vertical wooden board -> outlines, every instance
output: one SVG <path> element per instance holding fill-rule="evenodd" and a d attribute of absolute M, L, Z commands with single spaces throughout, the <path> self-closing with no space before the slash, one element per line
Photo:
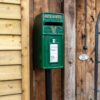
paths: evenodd
<path fill-rule="evenodd" d="M 14 64 L 21 64 L 21 52 L 19 51 L 0 51 L 0 65 L 8 65 L 11 64 L 9 65 Z"/>
<path fill-rule="evenodd" d="M 57 13 L 61 12 L 61 0 L 49 0 L 49 8 L 50 12 L 59 12 Z"/>
<path fill-rule="evenodd" d="M 14 66 L 0 66 L 0 81 L 3 80 L 10 80 L 21 79 L 21 66 L 16 65 Z"/>
<path fill-rule="evenodd" d="M 17 20 L 0 20 L 0 34 L 12 34 L 21 35 L 21 22 Z"/>
<path fill-rule="evenodd" d="M 33 7 L 34 11 L 34 19 L 39 13 L 44 12 L 48 12 L 48 2 L 49 4 L 48 0 L 34 0 L 34 9 Z"/>
<path fill-rule="evenodd" d="M 34 18 L 34 20 L 36 16 L 41 12 L 42 12 L 42 2 L 41 1 L 43 0 L 39 1 L 41 0 L 34 0 L 34 6 L 33 4 L 34 9 L 33 7 L 34 11 L 34 16 L 33 14 Z M 44 3 L 44 2 L 43 1 L 43 3 Z"/>
<path fill-rule="evenodd" d="M 52 100 L 61 100 L 61 91 L 62 93 L 61 88 L 61 69 L 52 69 Z M 61 14 L 61 0 L 49 0 L 49 10 L 50 12 L 54 12 L 59 13 L 60 12 Z"/>
<path fill-rule="evenodd" d="M 21 87 L 21 81 L 19 80 L 17 81 L 1 81 L 0 84 L 0 96 L 6 95 L 17 94 L 22 93 L 21 90 L 22 90 Z"/>
<path fill-rule="evenodd" d="M 21 37 L 19 36 L 9 36 L 3 35 L 1 36 L 0 37 L 0 50 L 21 50 Z"/>
<path fill-rule="evenodd" d="M 40 100 L 45 100 L 45 96 L 46 98 L 45 93 L 46 93 L 45 88 L 45 70 L 38 68 L 37 69 L 37 65 L 34 71 L 34 74 L 35 76 L 33 81 L 36 82 L 34 84 L 35 88 L 34 91 L 35 89 L 34 93 L 36 94 L 34 99 L 38 100 L 42 99 Z M 34 10 L 34 20 L 35 18 L 38 14 L 39 14 L 44 11 L 47 12 L 48 12 L 48 0 L 34 0 L 34 6 L 33 4 Z"/>
<path fill-rule="evenodd" d="M 34 99 L 38 100 L 42 99 L 40 100 L 45 100 L 46 95 L 44 94 L 46 93 L 45 88 L 45 70 L 37 68 L 36 67 L 35 74 L 35 98 Z"/>
<path fill-rule="evenodd" d="M 95 12 L 95 6 L 96 8 L 95 3 L 97 1 L 93 0 L 87 0 L 87 38 L 86 43 L 88 47 L 88 50 L 85 52 L 88 54 L 89 58 L 86 62 L 86 66 L 85 64 L 86 68 L 86 96 L 87 94 L 86 98 L 89 100 L 94 100 L 94 68 L 95 64 L 94 66 L 95 60 L 95 50 L 94 52 L 95 44 L 95 22 L 96 24 L 95 19 L 96 19 L 95 14 L 96 10 Z"/>
<path fill-rule="evenodd" d="M 21 0 L 21 17 L 22 15 L 21 22 L 21 26 L 22 36 L 21 40 L 22 46 L 22 92 L 23 90 L 22 95 L 22 100 L 30 100 L 30 47 L 29 49 L 30 44 L 28 43 L 30 43 L 29 36 L 30 38 L 29 25 L 29 0 Z"/>
<path fill-rule="evenodd" d="M 16 94 L 18 95 L 15 95 L 3 96 L 0 97 L 0 100 L 21 100 L 21 94 Z"/>
<path fill-rule="evenodd" d="M 11 3 L 16 4 L 20 4 L 20 0 L 0 0 L 0 3 Z"/>
<path fill-rule="evenodd" d="M 77 0 L 76 3 L 76 8 L 77 6 L 76 11 L 77 11 L 76 14 L 77 14 L 76 19 L 76 100 L 85 100 L 86 98 L 85 90 L 86 90 L 85 84 L 86 82 L 85 77 L 86 79 L 85 75 L 86 77 L 85 72 L 86 70 L 85 65 L 85 61 L 83 61 L 79 60 L 79 55 L 83 53 L 84 53 L 83 48 L 82 34 L 84 33 L 84 0 Z"/>
<path fill-rule="evenodd" d="M 29 25 L 30 29 L 30 41 L 31 39 L 30 44 L 30 100 L 34 100 L 35 96 L 34 90 L 34 86 L 35 82 L 33 82 L 33 77 L 35 77 L 35 75 L 33 75 L 34 71 L 33 70 L 33 46 L 32 48 L 33 42 L 33 22 L 34 24 L 33 17 L 34 17 L 33 14 L 33 3 L 34 1 L 33 0 L 29 0 L 29 10 L 30 8 L 29 13 L 29 18 L 30 16 L 29 20 L 30 24 L 29 23 L 30 27 Z"/>
<path fill-rule="evenodd" d="M 3 18 L 10 19 L 21 19 L 21 10 L 20 5 L 16 5 L 8 4 L 0 4 L 0 18 L 1 18 L 5 19 Z"/>
<path fill-rule="evenodd" d="M 62 93 L 61 88 L 61 70 L 59 69 L 53 69 L 52 72 L 52 100 L 61 100 L 61 91 Z"/>
<path fill-rule="evenodd" d="M 76 49 L 75 51 L 76 47 L 76 32 L 75 28 L 76 24 L 75 20 L 76 18 L 76 0 L 65 0 L 64 3 L 64 8 L 65 24 L 65 61 L 64 76 L 64 100 L 75 100 L 75 53 Z"/>
<path fill-rule="evenodd" d="M 42 8 L 43 13 L 44 12 L 48 12 L 49 8 L 48 4 L 49 6 L 49 0 L 42 0 L 41 4 Z"/>
<path fill-rule="evenodd" d="M 100 12 L 100 0 L 96 0 L 96 15 L 97 17 Z"/>

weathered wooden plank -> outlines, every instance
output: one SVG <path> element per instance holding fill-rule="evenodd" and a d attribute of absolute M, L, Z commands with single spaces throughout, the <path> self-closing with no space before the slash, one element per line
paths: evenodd
<path fill-rule="evenodd" d="M 17 94 L 22 92 L 21 87 L 21 81 L 19 80 L 17 81 L 1 81 L 0 84 L 0 96 L 6 95 Z"/>
<path fill-rule="evenodd" d="M 35 76 L 35 72 L 33 76 L 33 45 L 32 47 L 33 43 L 33 40 L 32 42 L 33 38 L 33 27 L 34 23 L 33 18 L 34 20 L 33 16 L 34 18 L 33 14 L 34 10 L 33 7 L 33 3 L 34 1 L 33 0 L 29 0 L 29 10 L 30 8 L 29 12 L 29 16 L 30 18 L 29 19 L 30 23 L 29 21 L 30 25 L 30 41 L 31 39 L 30 44 L 30 80 L 31 78 L 30 83 L 30 92 L 31 90 L 30 95 L 30 100 L 34 100 L 35 96 L 35 94 L 34 89 L 36 88 L 32 88 L 35 86 L 35 80 L 33 83 L 33 79 Z"/>
<path fill-rule="evenodd" d="M 52 100 L 61 100 L 61 91 L 62 93 L 61 88 L 61 69 L 52 69 Z M 61 0 L 49 0 L 49 12 L 52 12 L 61 13 Z"/>
<path fill-rule="evenodd" d="M 96 15 L 97 17 L 100 12 L 100 0 L 96 0 Z"/>
<path fill-rule="evenodd" d="M 21 10 L 20 5 L 16 5 L 8 4 L 0 4 L 0 18 L 7 19 L 21 19 Z"/>
<path fill-rule="evenodd" d="M 76 55 L 77 53 L 76 58 L 76 64 L 77 72 L 76 70 L 77 81 L 76 86 L 77 90 L 76 88 L 77 92 L 77 100 L 86 100 L 86 70 L 85 61 L 78 60 L 80 59 L 78 58 L 80 54 L 85 53 L 85 50 L 83 50 L 83 44 L 82 35 L 84 32 L 84 24 L 85 26 L 84 17 L 84 0 L 80 1 L 81 0 L 78 0 L 77 13 L 77 35 L 76 42 L 77 40 L 76 45 Z"/>
<path fill-rule="evenodd" d="M 3 96 L 0 97 L 0 100 L 21 100 L 21 94 L 16 94 L 18 95 L 15 95 Z"/>
<path fill-rule="evenodd" d="M 91 100 L 95 99 L 94 98 L 94 68 L 95 64 L 94 66 L 95 62 L 95 53 L 94 55 L 95 51 L 94 52 L 95 44 L 95 27 L 96 19 L 95 15 L 96 11 L 95 8 L 96 8 L 95 4 L 96 0 L 87 0 L 87 38 L 86 43 L 88 47 L 88 50 L 86 52 L 88 55 L 90 59 L 86 61 L 86 65 L 85 63 L 86 69 L 86 77 L 85 75 L 86 79 L 86 99 Z"/>
<path fill-rule="evenodd" d="M 65 19 L 65 23 L 64 21 L 65 25 L 65 61 L 64 76 L 64 100 L 75 100 L 75 59 L 76 43 L 76 32 L 75 28 L 76 22 L 75 23 L 76 15 L 76 0 L 65 0 L 64 3 L 64 10 L 65 14 L 64 12 Z"/>
<path fill-rule="evenodd" d="M 8 65 L 11 64 L 9 65 L 14 64 L 21 64 L 21 52 L 19 51 L 0 51 L 0 65 Z"/>
<path fill-rule="evenodd" d="M 21 33 L 21 22 L 17 20 L 1 20 L 0 18 L 0 34 L 13 34 L 20 35 Z"/>
<path fill-rule="evenodd" d="M 85 73 L 86 69 L 85 68 L 85 61 L 80 61 L 78 58 L 81 53 L 85 53 L 83 50 L 83 44 L 81 38 L 82 40 L 82 35 L 84 32 L 84 0 L 77 0 L 76 3 L 77 1 L 76 6 L 76 12 L 77 10 L 76 14 L 77 12 L 76 21 L 76 36 L 77 34 L 76 39 L 76 100 L 84 100 L 86 96 L 85 93 L 86 88 L 85 87 L 85 82 L 86 84 L 85 77 L 86 79 L 85 75 L 86 77 Z"/>
<path fill-rule="evenodd" d="M 20 4 L 20 0 L 0 0 L 0 3 L 11 3 L 16 4 Z"/>
<path fill-rule="evenodd" d="M 34 93 L 36 94 L 34 99 L 38 100 L 42 99 L 40 100 L 45 100 L 46 99 L 45 96 L 46 98 L 45 93 L 46 93 L 45 90 L 45 70 L 39 69 L 41 68 L 36 68 L 34 71 L 34 76 L 35 74 L 34 83 L 35 81 L 34 85 L 35 83 L 34 91 L 35 89 Z M 34 10 L 34 20 L 35 18 L 35 17 L 43 11 L 49 12 L 48 11 L 49 7 L 48 6 L 48 0 L 34 0 L 34 6 L 33 4 Z"/>
<path fill-rule="evenodd" d="M 21 50 L 21 37 L 19 36 L 10 36 L 6 35 L 8 36 L 4 35 L 1 35 L 0 38 L 0 50 Z"/>
<path fill-rule="evenodd" d="M 49 0 L 49 8 L 50 12 L 59 12 L 57 13 L 61 12 L 61 0 Z"/>
<path fill-rule="evenodd" d="M 21 66 L 17 65 L 13 65 L 15 66 L 0 66 L 0 81 L 3 80 L 10 80 L 21 79 Z"/>
<path fill-rule="evenodd" d="M 23 91 L 22 96 L 22 100 L 30 100 L 30 38 L 29 23 L 29 0 L 21 0 L 21 9 L 22 7 L 21 13 L 22 19 L 21 20 L 21 24 L 22 38 L 21 37 L 22 43 L 21 41 L 22 47 L 22 89 Z"/>

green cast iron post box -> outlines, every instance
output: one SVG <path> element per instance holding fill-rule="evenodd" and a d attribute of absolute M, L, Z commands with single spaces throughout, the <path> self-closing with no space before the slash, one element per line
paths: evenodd
<path fill-rule="evenodd" d="M 34 42 L 34 62 L 35 66 L 37 66 L 43 69 L 48 69 L 59 68 L 63 68 L 64 66 L 64 15 L 61 13 L 54 13 L 44 12 L 42 13 L 36 17 L 34 25 L 34 32 L 33 30 L 34 38 L 33 36 Z"/>

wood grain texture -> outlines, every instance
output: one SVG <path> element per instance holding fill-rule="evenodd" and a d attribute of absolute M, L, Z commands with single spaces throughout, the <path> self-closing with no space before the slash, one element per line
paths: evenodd
<path fill-rule="evenodd" d="M 100 0 L 96 0 L 96 18 L 100 12 Z"/>
<path fill-rule="evenodd" d="M 6 65 L 17 64 L 21 64 L 21 52 L 19 51 L 0 51 L 0 65 Z"/>
<path fill-rule="evenodd" d="M 11 36 L 1 35 L 0 38 L 0 50 L 21 50 L 21 37 L 19 36 Z"/>
<path fill-rule="evenodd" d="M 20 4 L 20 0 L 0 0 L 0 3 L 9 3 L 16 4 Z"/>
<path fill-rule="evenodd" d="M 31 39 L 30 44 L 30 80 L 31 78 L 30 83 L 30 92 L 31 90 L 30 95 L 30 100 L 35 100 L 35 87 L 34 89 L 35 84 L 35 80 L 34 78 L 34 83 L 33 81 L 33 77 L 35 78 L 35 73 L 33 76 L 33 72 L 34 74 L 33 65 L 33 46 L 32 48 L 33 44 L 33 40 L 32 42 L 33 38 L 33 31 L 34 19 L 33 21 L 34 17 L 33 14 L 34 10 L 33 7 L 33 3 L 34 1 L 33 0 L 29 0 L 29 10 L 30 8 L 29 13 L 29 18 L 30 16 L 29 20 L 30 24 L 29 23 L 30 33 L 30 41 Z"/>
<path fill-rule="evenodd" d="M 19 80 L 17 81 L 0 81 L 0 96 L 7 95 L 15 94 L 22 93 L 21 90 L 22 92 L 21 87 L 21 81 Z"/>
<path fill-rule="evenodd" d="M 15 95 L 3 96 L 0 97 L 0 100 L 21 100 L 21 94 L 16 94 L 18 95 Z"/>
<path fill-rule="evenodd" d="M 51 12 L 55 12 L 60 13 L 61 11 L 61 0 L 49 0 L 49 11 Z"/>
<path fill-rule="evenodd" d="M 61 88 L 61 69 L 52 69 L 52 100 L 61 100 L 61 91 L 62 93 Z M 49 12 L 52 12 L 61 13 L 61 0 L 49 0 Z"/>
<path fill-rule="evenodd" d="M 38 68 L 37 69 L 37 65 L 36 67 L 33 74 L 34 76 L 33 75 L 34 79 L 33 82 L 35 82 L 34 85 L 34 91 L 35 95 L 34 99 L 37 100 L 41 100 L 39 99 L 44 100 L 46 99 L 45 96 L 46 98 L 45 92 L 46 94 L 45 87 L 45 70 Z M 34 0 L 34 6 L 33 4 L 34 9 L 33 7 L 34 11 L 33 13 L 34 15 L 34 20 L 35 18 L 38 14 L 39 14 L 44 11 L 47 12 L 48 12 L 49 7 L 48 6 L 48 0 Z"/>
<path fill-rule="evenodd" d="M 5 19 L 21 19 L 21 10 L 20 5 L 16 5 L 8 4 L 0 4 L 0 18 Z"/>
<path fill-rule="evenodd" d="M 7 34 L 11 35 L 9 34 L 15 35 L 13 34 L 17 35 L 21 35 L 21 22 L 17 20 L 6 20 L 0 19 L 0 34 L 5 34 L 9 35 Z"/>
<path fill-rule="evenodd" d="M 64 12 L 65 20 L 65 60 L 64 75 L 64 100 L 75 100 L 75 60 L 76 44 L 76 28 L 75 30 L 76 23 L 75 18 L 76 20 L 76 0 L 65 0 L 64 3 L 64 10 L 65 14 Z"/>
<path fill-rule="evenodd" d="M 22 15 L 21 22 L 21 26 L 22 36 L 21 40 L 22 48 L 22 57 L 21 55 L 22 61 L 22 92 L 23 90 L 22 95 L 22 100 L 30 100 L 30 47 L 29 49 L 30 45 L 29 42 L 30 44 L 30 39 L 29 24 L 29 0 L 21 0 L 21 17 Z"/>
<path fill-rule="evenodd" d="M 87 3 L 87 39 L 86 44 L 87 42 L 88 50 L 86 52 L 89 56 L 90 60 L 89 58 L 86 62 L 86 66 L 85 64 L 86 68 L 86 99 L 89 100 L 94 100 L 94 68 L 95 64 L 94 66 L 95 62 L 95 50 L 94 52 L 95 48 L 94 50 L 95 46 L 95 30 L 96 18 L 95 14 L 96 14 L 95 8 L 96 8 L 95 4 L 96 0 L 88 0 Z"/>
<path fill-rule="evenodd" d="M 21 79 L 22 78 L 21 73 L 21 66 L 15 65 L 13 66 L 0 66 L 0 81 L 3 80 L 10 80 Z"/>
<path fill-rule="evenodd" d="M 78 58 L 80 54 L 85 53 L 85 51 L 83 49 L 83 44 L 82 35 L 84 32 L 85 19 L 84 14 L 85 10 L 84 12 L 84 0 L 77 0 L 76 3 L 77 1 L 76 6 L 77 6 L 76 11 L 77 11 L 76 14 L 77 12 L 76 21 L 76 36 L 77 34 L 76 41 L 76 100 L 85 100 L 86 98 L 86 70 L 85 61 L 78 60 L 80 59 Z"/>
<path fill-rule="evenodd" d="M 76 69 L 77 67 L 76 74 L 77 74 L 76 79 L 77 79 L 76 82 L 76 95 L 77 93 L 76 98 L 78 100 L 94 100 L 94 62 L 95 64 L 94 59 L 95 56 L 94 55 L 95 37 L 95 18 L 96 20 L 95 13 L 95 4 L 96 0 L 87 0 L 87 31 L 86 36 L 87 34 L 86 43 L 87 47 L 88 45 L 88 49 L 87 51 L 83 50 L 83 45 L 82 34 L 84 33 L 85 21 L 85 15 L 84 17 L 85 9 L 84 11 L 85 4 L 84 0 L 77 0 L 77 25 L 76 29 L 77 28 L 76 49 Z M 89 55 L 89 59 L 85 61 L 80 61 L 78 58 L 78 57 L 81 53 L 85 53 Z"/>

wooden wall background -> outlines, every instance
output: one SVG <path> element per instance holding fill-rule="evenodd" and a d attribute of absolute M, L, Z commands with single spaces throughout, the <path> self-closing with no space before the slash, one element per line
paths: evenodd
<path fill-rule="evenodd" d="M 76 30 L 77 28 L 76 34 L 77 38 L 76 39 L 76 100 L 94 100 L 94 69 L 95 65 L 94 67 L 95 61 L 95 50 L 94 52 L 95 48 L 95 25 L 97 20 L 97 16 L 100 11 L 100 0 L 87 0 L 87 38 L 86 42 L 88 47 L 88 49 L 89 50 L 85 51 L 81 48 L 83 48 L 82 35 L 84 32 L 84 12 L 85 14 L 84 5 L 84 0 L 76 0 L 77 4 L 76 2 L 76 6 L 77 10 L 76 8 L 77 13 L 76 11 L 77 16 L 76 21 L 77 19 L 76 24 Z M 87 53 L 89 55 L 89 59 L 86 61 L 80 61 L 78 58 L 78 57 L 80 53 Z M 98 91 L 98 100 L 100 99 L 100 94 Z M 98 86 L 100 86 L 100 82 L 99 80 Z M 100 75 L 99 73 L 99 77 L 100 79 Z M 100 74 L 100 71 L 99 72 Z"/>
<path fill-rule="evenodd" d="M 0 0 L 0 32 L 0 99 L 3 100 L 7 100 L 7 98 L 11 100 L 15 99 L 16 100 L 21 100 L 22 89 L 21 88 L 21 81 L 22 77 L 21 70 L 21 18 L 20 1 L 18 0 L 13 1 L 7 0 L 6 0 L 2 2 L 2 0 Z"/>
<path fill-rule="evenodd" d="M 76 62 L 76 66 L 75 68 L 72 61 L 72 63 L 68 62 L 65 63 L 65 71 L 64 71 L 60 69 L 54 69 L 52 70 L 53 82 L 53 89 L 52 91 L 53 95 L 52 99 L 55 100 L 64 100 L 62 99 L 69 100 L 94 100 L 94 60 L 95 58 L 94 57 L 95 51 L 94 53 L 95 45 L 95 26 L 97 18 L 97 16 L 100 11 L 100 0 L 87 0 L 87 41 L 88 50 L 86 51 L 83 50 L 83 46 L 82 35 L 84 32 L 84 16 L 85 12 L 84 7 L 84 0 L 64 0 L 64 1 L 64 5 L 61 1 L 63 1 L 63 0 L 30 0 L 30 30 L 32 35 L 32 29 L 34 22 L 34 20 L 33 20 L 39 13 L 43 11 L 52 12 L 63 12 L 63 9 L 65 9 L 64 11 L 66 19 L 67 21 L 68 19 L 71 20 L 72 18 L 73 22 L 69 21 L 70 25 L 75 25 L 75 21 L 73 20 L 73 10 L 75 15 L 75 4 L 76 6 Z M 33 68 L 31 66 L 31 82 L 32 80 L 31 84 L 33 87 L 31 91 L 33 91 L 31 95 L 32 100 L 45 100 L 45 71 L 37 68 L 36 69 L 32 71 Z M 86 53 L 89 55 L 89 59 L 86 61 L 80 61 L 78 58 L 78 57 L 80 53 Z M 66 36 L 68 35 L 67 33 L 75 32 L 75 31 L 74 27 L 72 31 L 71 28 L 70 26 L 70 29 L 71 31 L 65 30 Z M 100 92 L 98 92 L 98 97 L 100 100 Z M 69 10 L 66 8 L 70 8 L 71 7 L 73 8 L 67 12 Z M 74 73 L 76 68 L 76 74 L 75 73 L 71 74 L 73 71 Z M 76 79 L 76 81 L 76 83 L 73 79 L 72 81 L 71 78 L 75 79 Z M 66 21 L 66 28 L 68 28 L 67 23 Z M 68 49 L 66 44 L 66 50 Z M 69 54 L 73 56 L 75 55 L 73 54 Z M 69 69 L 69 73 L 67 69 L 67 67 Z M 69 80 L 65 78 L 69 78 L 70 76 L 70 78 Z M 98 84 L 100 85 L 100 79 Z M 70 59 L 69 60 L 71 59 L 67 57 L 66 59 Z M 72 36 L 75 36 L 73 33 Z M 72 40 L 75 38 L 71 38 Z M 68 66 L 66 65 L 68 64 L 70 65 Z M 73 66 L 70 68 L 69 66 Z M 71 16 L 68 15 L 72 14 Z M 65 37 L 66 39 L 68 38 L 66 37 Z M 76 76 L 76 78 L 75 78 L 75 74 Z M 63 83 L 64 81 L 65 85 Z M 61 87 L 65 86 L 64 87 L 64 88 Z M 69 43 L 70 45 L 70 40 Z M 63 73 L 65 72 L 66 74 Z M 73 88 L 72 90 L 70 89 Z"/>
<path fill-rule="evenodd" d="M 29 71 L 29 5 L 28 7 L 29 1 L 27 0 L 0 0 L 0 100 L 29 100 L 30 98 L 30 88 Z"/>
<path fill-rule="evenodd" d="M 59 12 L 57 13 L 61 12 L 61 0 L 33 0 L 33 1 L 31 0 L 30 3 L 30 24 L 31 22 L 30 30 L 32 35 L 32 29 L 34 22 L 33 20 L 35 19 L 36 15 L 40 14 L 39 13 L 44 11 L 45 12 Z M 44 100 L 46 99 L 45 96 L 46 98 L 45 94 L 46 90 L 45 92 L 45 70 L 39 69 L 40 68 L 35 68 L 33 71 L 33 75 L 31 72 L 31 79 L 33 79 L 33 83 L 31 82 L 32 87 L 33 85 L 33 89 L 30 91 L 33 91 L 31 95 L 34 95 L 30 97 L 32 98 L 30 99 L 35 100 L 33 99 L 38 100 Z M 61 69 L 53 69 L 52 72 L 52 96 L 53 96 L 52 99 L 55 100 L 61 100 Z M 31 69 L 33 69 L 32 66 Z M 33 62 L 32 60 L 31 62 Z M 32 54 L 32 51 L 31 52 Z"/>

